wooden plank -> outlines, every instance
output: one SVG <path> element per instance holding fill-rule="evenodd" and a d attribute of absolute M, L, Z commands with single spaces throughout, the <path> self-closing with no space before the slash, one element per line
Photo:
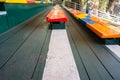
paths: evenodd
<path fill-rule="evenodd" d="M 27 25 L 25 25 L 25 27 L 17 33 L 15 33 L 17 34 L 12 36 L 14 37 L 12 37 L 6 41 L 2 44 L 0 46 L 0 53 L 4 53 L 5 54 L 0 54 L 0 68 L 2 68 L 2 67 L 9 59 L 10 58 L 14 55 L 17 50 L 17 48 L 18 50 L 20 46 L 21 48 L 21 46 L 24 42 L 31 34 L 37 26 L 37 25 L 41 23 L 38 22 L 42 19 L 39 18 L 35 18 L 37 19 Z"/>
<path fill-rule="evenodd" d="M 45 25 L 45 28 L 42 22 L 38 25 L 36 25 L 40 27 L 36 27 L 38 28 L 34 30 L 34 31 L 24 43 L 25 44 L 22 44 L 20 48 L 16 51 L 14 55 L 4 67 L 2 67 L 2 69 L 0 71 L 0 79 L 3 80 L 7 79 L 12 80 L 30 80 L 30 79 L 32 75 L 36 64 L 39 57 L 38 57 L 40 53 L 41 55 L 41 49 L 43 46 L 43 44 L 45 40 L 47 32 L 48 26 L 46 27 Z M 43 22 L 44 21 L 46 20 L 43 20 L 44 16 L 42 18 Z M 41 21 L 40 19 L 39 21 Z"/>
<path fill-rule="evenodd" d="M 49 44 L 51 34 L 51 30 L 48 30 L 47 36 L 42 49 L 41 52 L 41 54 L 38 60 L 38 64 L 36 66 L 36 70 L 35 68 L 34 72 L 31 77 L 31 80 L 42 80 L 43 73 L 46 61 L 47 55 Z"/>
<path fill-rule="evenodd" d="M 73 25 L 69 27 L 69 30 L 72 36 L 76 46 L 77 46 L 77 50 L 79 51 L 79 55 L 80 55 L 82 59 L 86 69 L 91 80 L 112 80 L 112 78 L 109 73 L 108 73 L 104 67 L 100 62 L 96 56 L 95 56 L 93 51 L 91 50 L 89 46 L 86 42 L 83 37 L 77 30 L 76 28 L 75 30 L 75 26 L 79 27 L 78 26 L 74 24 L 77 24 L 72 21 L 72 23 Z"/>
<path fill-rule="evenodd" d="M 81 56 L 79 54 L 78 50 L 76 48 L 75 42 L 73 40 L 70 32 L 69 31 L 68 29 L 67 31 L 68 35 L 71 46 L 74 57 L 77 67 L 79 74 L 79 75 L 81 79 L 82 80 L 89 80 L 89 78 L 88 73 L 87 73 L 82 60 L 81 61 Z M 66 26 L 69 27 L 69 25 Z"/>
<path fill-rule="evenodd" d="M 112 52 L 105 48 L 105 46 L 100 44 L 97 42 L 98 40 L 91 37 L 91 33 L 92 35 L 91 31 L 88 30 L 86 33 L 85 29 L 87 28 L 82 29 L 84 28 L 80 28 L 76 27 L 78 31 L 79 31 L 83 38 L 89 46 L 94 53 L 94 54 L 100 62 L 104 67 L 106 70 L 114 80 L 120 80 L 120 75 L 119 77 L 120 72 L 119 68 L 120 66 L 120 62 L 117 58 L 117 57 L 114 56 L 114 54 Z M 112 53 L 113 55 L 111 55 Z"/>
<path fill-rule="evenodd" d="M 45 11 L 49 10 L 47 9 L 37 14 L 37 15 L 34 16 L 31 18 L 21 23 L 22 23 L 9 30 L 2 34 L 0 34 L 0 45 L 5 42 L 4 41 L 8 40 L 11 37 L 18 33 L 17 32 L 19 32 L 19 30 L 21 30 L 22 28 L 27 27 L 26 25 L 30 25 L 30 22 L 32 24 L 33 21 L 36 20 L 37 17 L 39 17 L 39 15 L 42 15 Z M 29 26 L 28 27 L 29 27 Z"/>

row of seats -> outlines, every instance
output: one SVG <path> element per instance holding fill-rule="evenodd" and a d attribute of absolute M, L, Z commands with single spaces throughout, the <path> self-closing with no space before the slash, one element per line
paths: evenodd
<path fill-rule="evenodd" d="M 84 24 L 91 30 L 101 38 L 105 39 L 108 38 L 108 39 L 111 38 L 120 38 L 120 25 L 107 21 L 104 20 L 98 17 L 89 15 L 89 14 L 84 13 L 86 12 L 81 12 L 77 10 L 75 10 L 71 8 L 65 7 L 66 10 L 70 12 L 73 16 Z"/>

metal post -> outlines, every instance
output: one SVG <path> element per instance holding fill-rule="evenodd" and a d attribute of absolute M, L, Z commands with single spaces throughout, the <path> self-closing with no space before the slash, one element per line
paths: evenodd
<path fill-rule="evenodd" d="M 74 8 L 76 11 L 76 3 L 74 3 Z"/>
<path fill-rule="evenodd" d="M 87 2 L 86 9 L 86 13 L 88 13 L 89 9 L 89 8 L 88 4 L 89 5 L 88 1 L 90 0 L 85 1 Z"/>

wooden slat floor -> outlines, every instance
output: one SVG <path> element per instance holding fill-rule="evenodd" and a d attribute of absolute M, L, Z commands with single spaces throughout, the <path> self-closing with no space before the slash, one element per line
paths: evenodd
<path fill-rule="evenodd" d="M 0 80 L 42 80 L 42 77 L 48 50 L 49 40 L 51 35 L 51 31 L 49 28 L 49 23 L 46 22 L 45 17 L 49 11 L 48 9 L 47 9 L 39 15 L 34 18 L 31 20 L 23 24 L 18 25 L 22 27 L 9 32 L 4 35 L 0 36 Z M 74 57 L 78 70 L 81 80 L 120 80 L 120 69 L 119 71 L 120 65 L 120 59 L 117 58 L 119 57 L 114 56 L 112 52 L 99 42 L 97 37 L 89 30 L 83 26 L 74 19 L 67 13 L 66 13 L 69 18 L 69 22 L 66 24 L 66 28 L 73 53 Z"/>
<path fill-rule="evenodd" d="M 120 62 L 118 58 L 114 56 L 114 53 L 113 53 L 103 45 L 100 43 L 98 42 L 100 41 L 98 37 L 88 29 L 84 26 L 83 26 L 77 21 L 72 17 L 71 16 L 70 14 L 67 14 L 69 18 L 69 22 L 67 24 L 67 30 L 69 38 L 73 52 L 77 66 L 81 80 L 120 80 Z"/>
<path fill-rule="evenodd" d="M 21 28 L 13 30 L 15 31 L 10 31 L 10 33 L 6 33 L 6 35 L 4 36 L 0 36 L 1 40 L 0 38 L 0 80 L 41 80 L 44 67 L 46 58 L 47 50 L 48 52 L 48 47 L 51 31 L 50 29 L 49 31 L 49 24 L 47 23 L 45 18 L 50 9 L 46 9 L 46 10 L 37 15 L 36 17 L 26 23 L 19 25 Z"/>

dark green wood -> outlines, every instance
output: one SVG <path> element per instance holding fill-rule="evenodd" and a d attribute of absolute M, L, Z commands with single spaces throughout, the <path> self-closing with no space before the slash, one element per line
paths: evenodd
<path fill-rule="evenodd" d="M 112 38 L 110 39 L 104 39 L 104 44 L 108 45 L 112 45 L 119 44 L 120 42 L 120 40 L 116 38 Z"/>
<path fill-rule="evenodd" d="M 81 56 L 80 56 L 75 44 L 75 43 L 72 38 L 71 34 L 67 28 L 67 31 L 69 39 L 71 46 L 74 57 L 77 67 L 79 74 L 81 80 L 89 80 L 89 77 L 87 73 L 82 60 L 81 61 Z M 66 28 L 68 27 L 72 27 L 69 25 L 68 24 Z"/>
<path fill-rule="evenodd" d="M 0 46 L 0 53 L 4 53 L 5 54 L 0 54 L 0 66 L 1 68 L 3 64 L 8 60 L 10 56 L 14 54 L 16 51 L 23 43 L 29 36 L 34 30 L 37 26 L 39 24 L 38 20 L 41 20 L 39 18 L 34 21 L 25 26 L 25 28 L 24 28 L 17 33 L 15 34 L 17 35 L 15 35 L 6 41 L 2 44 Z"/>
<path fill-rule="evenodd" d="M 120 80 L 120 75 L 119 77 L 120 71 L 119 69 L 120 65 L 120 61 L 116 58 L 119 58 L 112 55 L 116 55 L 114 53 L 110 51 L 105 48 L 105 45 L 102 45 L 100 44 L 96 41 L 90 38 L 90 35 L 86 35 L 86 37 L 83 37 L 86 39 L 86 43 L 87 41 L 89 45 L 94 52 L 95 56 L 98 58 L 101 63 L 106 69 L 113 78 L 115 80 Z M 84 35 L 89 33 L 90 34 L 89 32 L 85 33 L 84 31 L 84 34 L 82 35 Z"/>
<path fill-rule="evenodd" d="M 4 2 L 0 2 L 0 11 L 5 11 Z"/>
<path fill-rule="evenodd" d="M 65 29 L 65 22 L 54 22 L 50 23 L 50 28 L 53 29 Z"/>
<path fill-rule="evenodd" d="M 6 31 L 7 29 L 8 31 L 8 27 L 6 15 L 0 15 L 0 34 Z"/>
<path fill-rule="evenodd" d="M 101 63 L 94 53 L 94 51 L 92 51 L 88 44 L 84 39 L 85 35 L 84 34 L 84 38 L 80 31 L 81 31 L 83 30 L 77 31 L 79 30 L 74 27 L 79 27 L 80 25 L 79 26 L 77 25 L 76 24 L 74 21 L 69 18 L 71 21 L 73 25 L 72 26 L 68 28 L 71 34 L 76 46 L 80 56 L 81 56 L 82 60 L 84 64 L 90 79 L 91 80 L 113 80 L 111 76 L 105 68 Z"/>
<path fill-rule="evenodd" d="M 40 18 L 39 16 L 34 22 L 29 25 L 29 27 L 26 28 L 28 29 L 23 30 L 18 34 L 21 34 L 16 36 L 10 40 L 6 40 L 11 43 L 9 44 L 12 45 L 13 43 L 13 48 L 11 50 L 15 48 L 14 46 L 18 47 L 17 48 L 17 50 L 13 53 L 15 53 L 9 61 L 3 66 L 2 67 L 0 70 L 0 79 L 3 80 L 7 79 L 12 80 L 30 80 L 33 73 L 35 69 L 35 67 L 39 58 L 39 55 L 41 55 L 41 50 L 43 49 L 41 49 L 44 45 L 44 41 L 45 41 L 48 29 L 48 26 L 44 26 L 43 22 L 41 22 L 41 20 L 45 21 L 45 15 L 47 15 L 47 13 L 45 14 Z M 22 41 L 21 39 L 25 37 L 26 36 L 28 36 L 22 43 L 20 46 L 16 46 L 19 42 L 17 41 Z M 25 32 L 29 33 L 29 36 L 26 34 L 25 33 Z M 32 33 L 31 31 L 31 28 L 34 28 L 32 29 Z M 18 37 L 18 40 L 13 40 L 16 39 L 17 39 Z M 8 52 L 9 47 L 8 49 L 6 49 Z M 32 26 L 30 28 L 30 25 Z M 20 39 L 19 38 L 20 36 Z M 7 44 L 6 45 L 7 47 Z M 4 48 L 5 50 L 5 47 Z"/>
<path fill-rule="evenodd" d="M 5 43 L 3 42 L 7 40 L 18 32 L 25 27 L 31 23 L 34 23 L 32 22 L 36 20 L 36 17 L 39 17 L 44 13 L 45 12 L 50 8 L 48 8 L 44 10 L 34 16 L 29 19 L 28 19 L 25 21 L 15 26 L 14 28 L 10 29 L 7 31 L 1 34 L 0 35 L 0 44 Z M 28 26 L 28 27 L 29 27 L 30 26 Z M 39 15 L 40 15 L 40 16 L 39 16 Z"/>
<path fill-rule="evenodd" d="M 35 68 L 33 73 L 31 77 L 31 80 L 42 80 L 43 73 L 46 61 L 47 55 L 49 48 L 49 44 L 51 33 L 51 29 L 49 29 L 49 25 L 48 27 L 49 23 L 47 23 L 45 19 L 44 19 L 42 23 L 44 26 L 44 30 L 47 32 L 42 34 L 47 34 L 44 36 L 46 36 L 42 47 L 41 50 L 40 54 L 39 55 L 38 61 L 36 65 L 36 68 Z"/>
<path fill-rule="evenodd" d="M 43 74 L 46 61 L 47 57 L 47 53 L 49 49 L 49 43 L 51 34 L 51 30 L 46 31 L 48 32 L 46 38 L 46 39 L 43 46 L 39 60 L 38 64 L 36 68 L 35 72 L 32 77 L 32 80 L 42 80 L 42 78 Z"/>
<path fill-rule="evenodd" d="M 92 37 L 97 35 L 94 35 L 90 30 L 86 30 L 88 29 L 84 27 L 76 27 L 76 28 L 82 36 L 83 38 L 89 46 L 90 47 L 94 54 L 100 62 L 104 67 L 106 70 L 110 75 L 113 79 L 114 80 L 120 80 L 120 75 L 119 77 L 120 71 L 119 69 L 120 65 L 120 59 L 118 59 L 118 55 L 117 57 L 113 52 L 109 51 L 110 50 L 106 48 L 105 45 L 101 44 L 102 43 L 98 42 L 102 40 L 97 40 L 100 38 L 97 39 Z M 79 26 L 81 25 L 78 25 L 79 23 L 76 25 Z"/>

